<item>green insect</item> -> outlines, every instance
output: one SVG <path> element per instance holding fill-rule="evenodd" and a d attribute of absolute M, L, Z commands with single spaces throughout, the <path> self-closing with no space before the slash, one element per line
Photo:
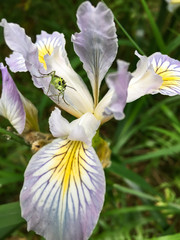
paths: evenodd
<path fill-rule="evenodd" d="M 52 95 L 48 97 L 54 96 L 58 96 L 58 104 L 59 102 L 59 98 L 61 95 L 63 100 L 68 106 L 69 104 L 65 101 L 64 94 L 64 93 L 67 87 L 71 88 L 75 90 L 73 87 L 67 85 L 65 81 L 62 77 L 57 76 L 55 71 L 53 71 L 47 74 L 45 74 L 39 73 L 44 76 L 41 77 L 51 76 L 51 81 L 50 81 L 47 93 L 47 95 L 50 89 L 50 85 L 52 84 L 55 88 L 56 89 L 59 91 L 59 94 L 55 95 Z M 39 76 L 38 78 L 40 78 Z"/>

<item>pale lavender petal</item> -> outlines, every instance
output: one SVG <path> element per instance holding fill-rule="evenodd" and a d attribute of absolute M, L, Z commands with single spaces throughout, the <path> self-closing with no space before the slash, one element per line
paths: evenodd
<path fill-rule="evenodd" d="M 81 142 L 57 139 L 45 146 L 34 155 L 30 161 L 25 172 L 25 181 L 20 196 L 20 201 L 23 219 L 24 217 L 27 221 L 28 225 L 28 230 L 33 230 L 38 234 L 42 235 L 47 240 L 87 240 L 92 232 L 96 224 L 103 205 L 105 190 L 105 182 L 104 173 L 100 162 L 93 148 L 86 145 Z"/>
<path fill-rule="evenodd" d="M 149 58 L 145 56 L 142 56 L 136 52 L 135 53 L 140 59 L 137 64 L 137 66 L 136 70 L 132 73 L 132 77 L 129 84 L 128 89 L 128 93 L 127 102 L 131 102 L 147 94 L 153 94 L 158 93 L 158 90 L 162 84 L 162 78 L 157 74 L 155 72 L 153 68 L 153 66 L 149 60 Z"/>
<path fill-rule="evenodd" d="M 180 93 L 180 61 L 179 61 L 157 52 L 158 53 L 155 53 L 148 58 L 149 61 L 152 65 L 155 72 L 158 75 L 162 78 L 162 85 L 158 88 L 158 92 L 164 95 L 174 96 L 175 95 L 179 95 Z"/>
<path fill-rule="evenodd" d="M 17 24 L 12 23 L 8 23 L 5 19 L 2 19 L 0 23 L 0 26 L 4 27 L 4 36 L 6 43 L 12 51 L 14 51 L 22 54 L 22 55 L 26 60 L 27 53 L 31 52 L 32 50 L 33 52 L 36 47 L 32 42 L 30 38 L 25 33 L 24 29 L 22 28 Z"/>
<path fill-rule="evenodd" d="M 114 93 L 111 100 L 110 104 L 105 109 L 105 115 L 114 115 L 114 117 L 115 119 L 120 120 L 124 118 L 124 115 L 123 111 L 126 103 L 127 97 L 127 90 L 130 78 L 131 78 L 131 74 L 127 71 L 129 64 L 129 63 L 122 61 L 118 60 L 117 62 L 118 66 L 118 71 L 114 73 L 109 74 L 107 77 L 106 81 L 109 88 L 112 89 Z"/>
<path fill-rule="evenodd" d="M 76 33 L 72 36 L 72 40 L 74 44 L 75 51 L 80 58 L 83 63 L 83 66 L 87 73 L 92 85 L 94 96 L 98 95 L 99 89 L 101 82 L 105 75 L 115 58 L 117 53 L 117 41 L 116 30 L 113 18 L 113 15 L 111 11 L 105 4 L 101 2 L 95 7 L 92 6 L 90 2 L 87 1 L 81 4 L 77 12 L 77 23 L 81 31 L 80 33 Z"/>
<path fill-rule="evenodd" d="M 25 63 L 25 60 L 23 56 L 21 56 L 23 55 L 17 52 L 12 52 L 14 53 L 10 55 L 10 57 L 5 59 L 7 64 L 12 72 L 26 72 L 27 70 Z"/>
<path fill-rule="evenodd" d="M 56 107 L 54 111 L 51 114 L 50 119 L 49 117 L 49 122 L 50 130 L 53 136 L 56 137 L 64 138 L 68 136 L 69 134 L 70 129 L 69 124 L 69 122 L 63 117 L 62 117 L 60 109 L 59 109 Z"/>
<path fill-rule="evenodd" d="M 20 135 L 23 131 L 25 126 L 25 113 L 22 101 L 19 94 L 18 90 L 13 80 L 8 72 L 7 67 L 4 67 L 2 63 L 0 63 L 0 68 L 2 75 L 2 94 L 0 100 L 0 115 L 8 119 L 13 126 L 17 131 Z"/>
<path fill-rule="evenodd" d="M 39 71 L 43 73 L 43 67 L 42 63 L 39 62 L 38 55 L 38 49 L 36 45 L 32 43 L 31 38 L 27 36 L 23 28 L 22 28 L 17 24 L 12 23 L 8 23 L 5 19 L 2 19 L 1 23 L 0 21 L 0 27 L 1 25 L 4 29 L 4 36 L 6 43 L 12 51 L 14 51 L 13 55 L 11 55 L 10 59 L 7 60 L 7 64 L 8 63 L 10 68 L 15 72 L 20 71 L 20 67 L 19 64 L 15 65 L 15 63 L 16 59 L 18 63 L 20 57 L 21 61 L 25 60 L 23 66 L 22 64 L 23 72 L 26 68 L 33 76 L 32 78 L 36 87 L 41 88 L 43 87 L 42 83 L 38 80 L 40 79 L 34 77 L 34 73 L 39 74 Z"/>

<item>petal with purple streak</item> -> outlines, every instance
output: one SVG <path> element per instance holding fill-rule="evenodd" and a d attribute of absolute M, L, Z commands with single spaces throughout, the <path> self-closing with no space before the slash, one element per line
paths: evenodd
<path fill-rule="evenodd" d="M 2 92 L 0 100 L 0 115 L 8 119 L 13 126 L 17 131 L 20 135 L 23 131 L 25 126 L 25 113 L 22 101 L 20 97 L 20 95 L 16 86 L 13 80 L 8 72 L 7 67 L 4 67 L 2 63 L 0 63 L 0 69 L 2 73 Z"/>
<path fill-rule="evenodd" d="M 90 2 L 86 1 L 79 6 L 77 13 L 77 21 L 79 28 L 82 31 L 79 33 L 75 33 L 72 37 L 72 43 L 73 41 L 75 51 L 80 58 L 83 63 L 83 66 L 87 73 L 92 85 L 93 91 L 95 98 L 98 98 L 99 89 L 101 82 L 115 58 L 117 53 L 117 38 L 113 15 L 111 11 L 105 4 L 101 2 L 95 7 L 92 6 Z"/>
<path fill-rule="evenodd" d="M 154 69 L 155 73 L 161 77 L 163 81 L 161 86 L 160 86 L 158 91 L 162 94 L 171 96 L 180 94 L 180 61 L 173 59 L 168 56 L 157 52 L 158 53 L 155 53 L 148 58 Z"/>
<path fill-rule="evenodd" d="M 127 70 L 129 65 L 127 62 L 122 61 L 118 60 L 117 62 L 118 66 L 118 71 L 114 73 L 109 74 L 107 77 L 106 81 L 109 88 L 113 90 L 113 94 L 111 100 L 109 104 L 110 105 L 106 107 L 105 110 L 104 114 L 109 116 L 110 115 L 114 115 L 115 119 L 119 120 L 124 118 L 124 114 L 123 111 L 126 103 L 127 97 L 127 90 L 129 82 L 131 75 Z"/>
<path fill-rule="evenodd" d="M 17 52 L 13 52 L 10 56 L 10 57 L 5 59 L 7 64 L 12 72 L 26 72 L 27 70 L 25 63 L 25 60 L 23 56 L 21 56 L 23 55 Z"/>
<path fill-rule="evenodd" d="M 104 173 L 100 162 L 93 148 L 88 146 L 82 142 L 57 139 L 45 146 L 33 156 L 28 165 L 25 174 L 25 181 L 20 196 L 20 201 L 22 212 L 22 216 L 28 221 L 28 230 L 33 230 L 37 233 L 43 236 L 48 240 L 83 240 L 88 239 L 96 224 L 104 201 L 105 183 Z"/>

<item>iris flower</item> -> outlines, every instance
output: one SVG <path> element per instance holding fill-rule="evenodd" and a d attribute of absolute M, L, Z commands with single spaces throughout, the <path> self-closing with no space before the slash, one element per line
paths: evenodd
<path fill-rule="evenodd" d="M 33 155 L 26 169 L 24 184 L 20 196 L 20 203 L 23 218 L 27 220 L 28 230 L 32 230 L 50 240 L 84 240 L 89 238 L 96 224 L 104 202 L 105 186 L 105 179 L 102 165 L 92 145 L 92 140 L 101 125 L 114 117 L 119 120 L 124 118 L 123 110 L 126 102 L 131 102 L 144 95 L 158 93 L 174 95 L 178 87 L 171 89 L 171 85 L 179 81 L 179 62 L 157 53 L 151 57 L 141 56 L 136 69 L 131 75 L 128 71 L 128 63 L 120 60 L 117 61 L 118 68 L 117 72 L 106 75 L 106 80 L 109 90 L 99 102 L 99 91 L 101 83 L 114 60 L 117 53 L 117 35 L 112 13 L 102 1 L 94 8 L 90 2 L 83 2 L 77 10 L 77 22 L 80 32 L 73 35 L 72 40 L 75 52 L 79 57 L 90 81 L 92 89 L 93 98 L 84 82 L 71 66 L 66 52 L 64 35 L 57 32 L 49 34 L 42 30 L 35 43 L 26 35 L 24 29 L 13 23 L 8 23 L 4 18 L 0 24 L 4 29 L 4 35 L 6 43 L 13 52 L 5 61 L 13 72 L 29 71 L 32 77 L 35 86 L 42 89 L 57 105 L 49 119 L 50 131 L 56 139 Z M 65 81 L 64 95 L 52 84 L 53 76 Z M 62 116 L 60 108 L 78 118 L 70 123 Z M 172 75 L 175 71 L 178 77 Z"/>
<path fill-rule="evenodd" d="M 71 66 L 66 53 L 64 35 L 57 32 L 50 34 L 43 31 L 37 37 L 36 43 L 32 43 L 31 39 L 26 35 L 24 30 L 17 24 L 9 23 L 4 19 L 0 22 L 4 29 L 4 36 L 7 44 L 13 52 L 6 60 L 12 72 L 23 71 L 29 71 L 36 87 L 43 89 L 44 93 L 50 97 L 60 108 L 68 112 L 78 118 L 70 123 L 62 116 L 59 108 L 55 108 L 50 117 L 49 122 L 51 132 L 56 139 L 33 155 L 26 169 L 24 184 L 20 196 L 20 203 L 23 218 L 27 220 L 28 230 L 32 230 L 50 240 L 72 240 L 88 239 L 92 232 L 96 224 L 104 202 L 105 186 L 105 180 L 103 168 L 99 159 L 95 151 L 92 146 L 92 139 L 100 125 L 112 118 L 114 114 L 119 119 L 124 118 L 123 109 L 126 103 L 127 91 L 130 75 L 127 71 L 128 64 L 119 62 L 118 61 L 119 69 L 117 73 L 108 75 L 107 79 L 113 78 L 115 81 L 122 78 L 122 84 L 116 83 L 120 86 L 122 94 L 118 100 L 111 89 L 99 102 L 99 88 L 104 77 L 115 58 L 117 53 L 117 35 L 112 13 L 105 4 L 100 3 L 94 8 L 90 2 L 84 2 L 79 8 L 77 12 L 77 16 L 80 33 L 75 33 L 72 37 L 75 51 L 81 60 L 86 71 L 92 87 L 93 98 L 84 82 Z M 67 86 L 64 92 L 64 96 L 60 95 L 58 89 L 51 83 L 53 71 L 57 77 L 63 78 Z M 118 105 L 113 102 L 118 101 Z"/>

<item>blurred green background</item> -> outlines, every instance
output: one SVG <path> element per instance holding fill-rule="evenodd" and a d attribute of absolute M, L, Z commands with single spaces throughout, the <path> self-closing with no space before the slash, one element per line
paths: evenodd
<path fill-rule="evenodd" d="M 180 222 L 180 163 L 180 100 L 179 96 L 171 97 L 159 95 L 149 95 L 127 105 L 125 110 L 126 118 L 122 121 L 111 120 L 102 127 L 101 134 L 110 144 L 112 152 L 111 167 L 105 169 L 107 184 L 105 204 L 98 223 L 90 239 L 95 240 L 180 240 Z M 180 60 L 180 8 L 172 14 L 167 11 L 165 0 L 135 0 L 106 0 L 105 2 L 115 15 L 119 47 L 117 58 L 130 62 L 130 71 L 134 71 L 138 58 L 133 54 L 137 48 L 148 56 L 155 52 L 159 51 L 176 59 Z M 6 18 L 8 22 L 17 23 L 23 27 L 35 43 L 36 35 L 44 30 L 50 33 L 56 31 L 64 33 L 66 40 L 66 49 L 73 68 L 77 71 L 88 84 L 87 76 L 78 57 L 74 54 L 71 38 L 72 33 L 79 31 L 76 22 L 76 13 L 78 6 L 84 1 L 62 0 L 0 0 L 0 19 Z M 35 240 L 43 239 L 32 232 L 26 232 L 26 223 L 20 217 L 20 211 L 18 202 L 23 180 L 23 174 L 27 164 L 32 155 L 30 148 L 18 139 L 12 138 L 0 130 L 0 235 L 0 239 L 16 240 L 21 239 Z M 39 111 L 39 123 L 42 132 L 48 132 L 48 119 L 54 106 L 53 102 L 38 89 L 34 86 L 28 73 L 12 73 L 13 78 L 22 94 L 32 101 Z M 2 27 L 0 33 L 0 61 L 5 63 L 4 59 L 9 55 L 10 51 L 4 41 Z M 9 124 L 4 118 L 0 118 L 0 128 L 6 129 Z M 107 90 L 106 84 L 103 82 L 101 94 L 103 95 Z M 110 71 L 115 71 L 117 63 L 114 63 Z M 65 115 L 70 121 L 72 117 L 65 113 Z M 99 1 L 91 1 L 95 6 Z"/>

